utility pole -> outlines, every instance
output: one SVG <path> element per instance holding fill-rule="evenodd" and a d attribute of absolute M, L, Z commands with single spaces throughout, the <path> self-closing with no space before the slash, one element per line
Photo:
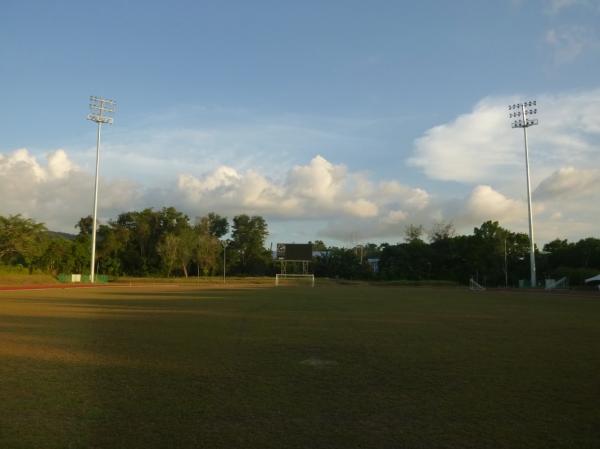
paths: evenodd
<path fill-rule="evenodd" d="M 113 115 L 115 111 L 116 103 L 114 100 L 106 99 L 99 97 L 91 96 L 89 105 L 90 109 L 87 119 L 97 123 L 97 135 L 96 158 L 95 183 L 94 194 L 93 224 L 92 235 L 91 263 L 90 272 L 90 282 L 95 283 L 95 263 L 96 241 L 97 216 L 98 198 L 99 170 L 99 158 L 101 134 L 101 130 L 102 124 L 113 124 Z"/>
<path fill-rule="evenodd" d="M 537 103 L 535 100 L 514 104 L 508 106 L 510 112 L 508 117 L 513 119 L 512 128 L 523 128 L 524 136 L 525 158 L 527 192 L 529 225 L 530 253 L 530 261 L 531 275 L 530 283 L 532 288 L 537 286 L 536 277 L 535 250 L 531 191 L 530 174 L 528 148 L 527 131 L 527 127 L 538 125 L 538 120 L 529 117 L 537 114 Z"/>

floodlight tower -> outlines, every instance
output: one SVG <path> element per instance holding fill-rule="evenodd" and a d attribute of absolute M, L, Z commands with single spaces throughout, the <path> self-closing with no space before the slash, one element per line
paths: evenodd
<path fill-rule="evenodd" d="M 113 115 L 115 111 L 116 103 L 114 100 L 106 99 L 99 97 L 91 96 L 89 105 L 90 109 L 87 119 L 97 123 L 97 137 L 96 160 L 94 199 L 93 221 L 92 240 L 91 261 L 90 282 L 95 283 L 95 261 L 96 239 L 97 216 L 98 194 L 99 172 L 99 157 L 101 134 L 101 128 L 103 124 L 113 124 Z"/>
<path fill-rule="evenodd" d="M 526 101 L 522 103 L 513 104 L 508 106 L 509 111 L 509 118 L 513 119 L 512 124 L 512 128 L 523 128 L 524 134 L 525 159 L 528 207 L 529 227 L 530 249 L 531 287 L 536 287 L 536 281 L 535 249 L 534 238 L 531 192 L 527 132 L 527 128 L 531 126 L 538 125 L 538 120 L 530 117 L 537 114 L 537 102 L 535 101 Z"/>

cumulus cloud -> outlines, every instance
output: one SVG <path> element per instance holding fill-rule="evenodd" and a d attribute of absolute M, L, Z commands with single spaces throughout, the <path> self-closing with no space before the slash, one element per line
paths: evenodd
<path fill-rule="evenodd" d="M 571 198 L 586 198 L 590 196 L 600 197 L 600 169 L 577 169 L 573 167 L 565 167 L 557 170 L 539 184 L 534 193 L 535 198 L 545 201 L 559 200 Z"/>
<path fill-rule="evenodd" d="M 433 192 L 423 186 L 409 186 L 401 179 L 378 179 L 374 173 L 356 171 L 319 155 L 306 162 L 268 167 L 237 165 L 182 163 L 175 172 L 172 166 L 160 177 L 148 177 L 145 186 L 126 180 L 101 178 L 99 215 L 105 220 L 127 210 L 173 205 L 193 217 L 213 211 L 230 217 L 242 213 L 263 215 L 281 233 L 293 232 L 307 239 L 324 238 L 350 243 L 370 240 L 401 241 L 407 224 L 423 225 L 427 229 L 437 221 L 454 222 L 458 232 L 469 232 L 486 220 L 498 220 L 502 225 L 519 232 L 527 232 L 522 132 L 510 129 L 506 106 L 517 98 L 486 98 L 475 105 L 472 111 L 432 128 L 415 141 L 414 153 L 409 163 L 422 169 L 431 179 L 453 181 L 453 193 Z M 560 237 L 573 239 L 596 234 L 600 214 L 594 206 L 600 195 L 600 164 L 597 160 L 600 137 L 600 90 L 538 97 L 540 126 L 530 129 L 530 149 L 536 232 L 541 241 Z M 79 218 L 92 212 L 93 167 L 81 168 L 65 150 L 51 151 L 44 157 L 20 149 L 0 156 L 0 215 L 20 213 L 47 223 L 51 229 L 71 231 Z M 126 169 L 132 166 L 126 156 L 120 165 Z"/>
<path fill-rule="evenodd" d="M 431 179 L 457 182 L 470 187 L 470 193 L 462 200 L 446 200 L 454 203 L 454 207 L 440 206 L 440 216 L 455 223 L 460 232 L 467 232 L 484 220 L 498 220 L 502 225 L 521 232 L 527 232 L 526 188 L 522 130 L 510 130 L 506 105 L 519 101 L 517 97 L 487 98 L 477 103 L 471 112 L 461 115 L 454 120 L 431 128 L 415 141 L 414 153 L 408 164 L 421 168 Z M 597 224 L 600 220 L 600 212 L 594 206 L 600 197 L 600 161 L 598 157 L 600 146 L 600 89 L 557 95 L 542 95 L 538 97 L 539 126 L 529 129 L 531 183 L 533 188 L 534 224 L 538 241 L 547 241 L 558 237 L 574 239 L 597 234 Z"/>
<path fill-rule="evenodd" d="M 476 104 L 472 111 L 461 115 L 454 120 L 431 128 L 415 141 L 414 153 L 407 163 L 423 170 L 426 175 L 434 179 L 473 184 L 501 185 L 515 195 L 521 188 L 524 170 L 523 135 L 519 130 L 511 130 L 506 106 L 519 100 L 516 96 L 499 98 L 486 98 Z M 541 95 L 538 99 L 540 125 L 529 130 L 533 185 L 536 179 L 542 179 L 561 166 L 599 166 L 597 159 L 600 137 L 600 89 L 590 91 L 561 95 Z"/>
<path fill-rule="evenodd" d="M 350 173 L 344 165 L 332 163 L 321 156 L 316 156 L 308 164 L 293 166 L 281 181 L 271 180 L 253 170 L 238 171 L 231 167 L 222 166 L 199 177 L 188 174 L 180 175 L 178 181 L 178 188 L 188 207 L 201 207 L 205 209 L 217 209 L 232 213 L 257 213 L 278 218 L 295 218 L 308 219 L 344 217 L 364 218 L 377 217 L 380 213 L 398 205 L 402 205 L 409 210 L 418 210 L 426 205 L 429 197 L 428 193 L 421 189 L 405 186 L 396 181 L 373 183 L 364 174 Z"/>
<path fill-rule="evenodd" d="M 129 181 L 101 179 L 99 211 L 104 220 L 115 217 L 119 212 L 144 207 L 173 205 L 193 216 L 215 211 L 231 216 L 238 213 L 261 214 L 271 219 L 290 220 L 333 220 L 346 218 L 352 221 L 375 220 L 387 223 L 396 223 L 426 207 L 431 196 L 423 189 L 406 186 L 395 180 L 372 182 L 367 174 L 351 172 L 342 164 L 335 164 L 317 155 L 308 164 L 292 166 L 279 180 L 273 180 L 253 169 L 240 170 L 227 166 L 220 166 L 201 175 L 183 174 L 163 185 L 142 187 Z M 45 162 L 24 148 L 5 155 L 0 154 L 0 215 L 20 213 L 44 222 L 53 230 L 71 231 L 79 218 L 91 212 L 93 188 L 93 175 L 85 171 L 72 161 L 64 150 L 49 152 Z"/>
<path fill-rule="evenodd" d="M 480 185 L 474 188 L 467 200 L 466 205 L 466 210 L 469 216 L 473 218 L 475 222 L 485 221 L 491 219 L 506 222 L 513 221 L 515 217 L 523 215 L 524 205 L 519 201 L 509 198 L 491 187 L 487 185 Z"/>
<path fill-rule="evenodd" d="M 532 193 L 535 234 L 538 242 L 546 242 L 559 237 L 573 239 L 597 235 L 597 224 L 600 220 L 600 214 L 595 206 L 600 196 L 599 184 L 600 178 L 600 170 L 577 170 L 570 166 L 558 170 L 544 179 Z M 472 228 L 487 220 L 499 221 L 501 225 L 517 232 L 528 233 L 528 219 L 527 204 L 524 198 L 510 196 L 487 185 L 476 185 L 465 199 L 455 204 L 454 208 L 445 208 L 443 217 L 454 223 L 460 232 L 469 232 Z"/>
<path fill-rule="evenodd" d="M 415 141 L 415 153 L 408 161 L 410 165 L 421 168 L 431 178 L 448 181 L 476 182 L 488 179 L 492 174 L 502 172 L 502 168 L 515 168 L 519 163 L 518 155 L 513 149 L 517 144 L 507 132 L 508 122 L 506 107 L 507 101 L 501 103 L 497 100 L 485 99 L 476 105 L 472 112 L 461 115 L 452 122 L 436 126 L 426 131 L 424 135 Z"/>
<path fill-rule="evenodd" d="M 0 214 L 5 215 L 20 213 L 24 215 L 46 223 L 50 229 L 71 232 L 79 218 L 91 214 L 93 205 L 93 178 L 73 163 L 64 150 L 59 149 L 48 154 L 46 164 L 42 163 L 26 149 L 19 149 L 6 155 L 0 154 Z M 135 185 L 127 181 L 103 181 L 100 186 L 101 197 L 100 202 L 101 214 L 109 218 L 133 205 L 139 196 Z"/>
<path fill-rule="evenodd" d="M 383 218 L 383 222 L 387 224 L 391 224 L 393 225 L 404 222 L 407 218 L 408 217 L 406 213 L 404 211 L 400 210 L 390 210 L 387 215 Z"/>

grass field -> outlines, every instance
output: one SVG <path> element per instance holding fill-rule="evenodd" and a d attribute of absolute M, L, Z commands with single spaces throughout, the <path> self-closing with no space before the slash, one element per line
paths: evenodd
<path fill-rule="evenodd" d="M 315 288 L 197 288 L 193 286 L 123 287 L 0 293 L 0 448 L 495 448 L 600 448 L 600 296 L 552 295 L 544 293 L 470 292 L 465 290 L 329 284 Z"/>

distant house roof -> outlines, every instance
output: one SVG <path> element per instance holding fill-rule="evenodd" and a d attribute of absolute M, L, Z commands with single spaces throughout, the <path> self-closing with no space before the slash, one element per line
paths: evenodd
<path fill-rule="evenodd" d="M 600 282 L 600 274 L 597 275 L 592 277 L 585 280 L 585 283 L 595 282 Z"/>

